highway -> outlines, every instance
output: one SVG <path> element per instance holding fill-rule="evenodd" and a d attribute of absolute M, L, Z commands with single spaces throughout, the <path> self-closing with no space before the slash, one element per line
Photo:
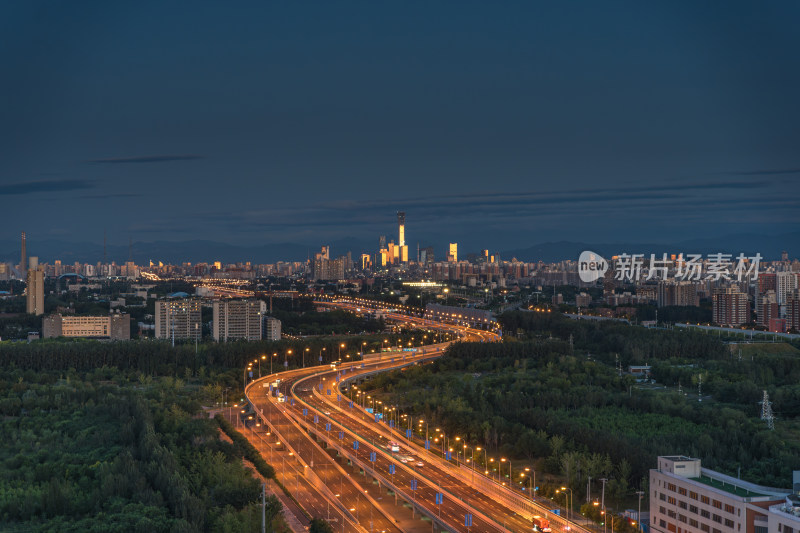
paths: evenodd
<path fill-rule="evenodd" d="M 406 531 L 409 521 L 401 522 L 376 501 L 370 501 L 370 492 L 378 492 L 371 479 L 378 480 L 378 487 L 389 487 L 403 499 L 413 503 L 414 513 L 421 512 L 431 518 L 439 528 L 451 531 L 520 532 L 532 530 L 531 516 L 544 514 L 555 528 L 584 530 L 551 514 L 544 508 L 507 489 L 445 461 L 384 422 L 376 422 L 375 416 L 351 401 L 344 392 L 353 381 L 374 373 L 423 362 L 440 356 L 448 343 L 418 348 L 416 352 L 385 353 L 363 362 L 344 363 L 337 369 L 321 366 L 274 374 L 253 382 L 246 387 L 248 400 L 265 421 L 299 457 L 304 466 L 298 467 L 317 489 L 312 515 L 321 511 L 320 498 L 325 499 L 326 511 L 333 498 L 339 506 L 337 518 L 359 522 L 366 531 Z M 492 341 L 498 339 L 495 333 L 453 324 L 434 323 L 417 317 L 390 313 L 387 318 L 421 328 L 452 332 L 467 340 Z M 363 475 L 354 475 L 331 456 L 346 457 L 363 471 Z M 387 445 L 391 440 L 401 444 L 401 453 L 392 453 Z M 356 311 L 357 304 L 338 302 L 330 304 Z M 278 389 L 271 394 L 269 384 L 277 379 L 281 380 Z M 279 391 L 289 399 L 280 403 L 275 395 Z M 330 455 L 323 446 L 332 450 Z"/>

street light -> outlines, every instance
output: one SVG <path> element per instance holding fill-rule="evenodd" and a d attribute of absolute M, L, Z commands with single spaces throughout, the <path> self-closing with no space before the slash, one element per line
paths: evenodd
<path fill-rule="evenodd" d="M 568 520 L 571 513 L 572 493 L 572 489 L 567 487 L 561 487 L 560 491 L 564 491 L 565 497 L 565 504 L 568 505 L 567 510 L 567 514 Z M 569 496 L 567 496 L 567 491 L 569 491 Z M 560 490 L 556 490 L 557 494 Z"/>
<path fill-rule="evenodd" d="M 323 360 L 322 353 L 324 351 L 326 351 L 326 347 L 324 347 L 320 350 L 319 355 L 319 362 L 321 365 Z"/>
<path fill-rule="evenodd" d="M 304 351 L 303 350 L 302 364 L 303 369 L 305 366 L 305 354 L 310 351 L 310 347 L 306 347 Z"/>

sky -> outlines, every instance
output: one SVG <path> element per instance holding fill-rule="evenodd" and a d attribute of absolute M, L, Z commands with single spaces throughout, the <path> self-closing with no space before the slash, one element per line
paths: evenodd
<path fill-rule="evenodd" d="M 111 243 L 208 239 L 242 246 L 288 242 L 317 247 L 343 238 L 377 243 L 379 235 L 396 238 L 396 210 L 406 211 L 408 244 L 504 249 L 550 241 L 663 242 L 737 234 L 771 234 L 800 231 L 800 2 L 469 2 L 453 2 L 7 2 L 0 4 L 0 198 L 4 213 L 0 240 L 16 240 L 23 229 L 31 240 L 101 241 L 105 230 Z"/>

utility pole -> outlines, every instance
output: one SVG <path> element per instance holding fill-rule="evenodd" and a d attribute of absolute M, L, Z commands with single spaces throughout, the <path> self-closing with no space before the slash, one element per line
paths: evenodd
<path fill-rule="evenodd" d="M 636 493 L 638 496 L 638 507 L 637 522 L 638 528 L 641 532 L 642 531 L 641 520 L 641 503 L 642 497 L 644 493 L 643 491 L 637 491 Z"/>
<path fill-rule="evenodd" d="M 266 486 L 266 482 L 262 484 L 262 523 L 261 532 L 266 533 L 266 514 L 265 510 L 266 506 L 265 495 Z"/>
<path fill-rule="evenodd" d="M 602 482 L 602 487 L 601 504 L 601 508 L 605 509 L 604 500 L 605 487 L 607 480 L 607 478 L 602 478 L 598 479 Z"/>

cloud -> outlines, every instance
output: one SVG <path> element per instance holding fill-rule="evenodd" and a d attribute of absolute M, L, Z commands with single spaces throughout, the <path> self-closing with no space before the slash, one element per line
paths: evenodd
<path fill-rule="evenodd" d="M 21 195 L 41 193 L 88 189 L 94 188 L 95 185 L 93 181 L 81 179 L 69 179 L 67 180 L 45 180 L 15 183 L 4 185 L 0 185 L 0 195 Z"/>
<path fill-rule="evenodd" d="M 92 194 L 80 196 L 80 198 L 87 199 L 99 199 L 122 198 L 126 198 L 141 197 L 145 195 L 137 193 L 107 193 L 105 194 Z"/>
<path fill-rule="evenodd" d="M 162 155 L 140 156 L 128 157 L 108 158 L 87 160 L 88 163 L 101 164 L 113 164 L 136 163 L 154 163 L 178 161 L 194 160 L 203 159 L 203 156 L 190 154 L 179 154 L 175 155 Z"/>
<path fill-rule="evenodd" d="M 772 175 L 795 174 L 800 174 L 800 168 L 789 168 L 787 169 L 764 169 L 760 170 L 740 171 L 736 171 L 728 172 L 728 174 L 735 175 L 743 175 L 747 176 L 754 175 Z"/>

